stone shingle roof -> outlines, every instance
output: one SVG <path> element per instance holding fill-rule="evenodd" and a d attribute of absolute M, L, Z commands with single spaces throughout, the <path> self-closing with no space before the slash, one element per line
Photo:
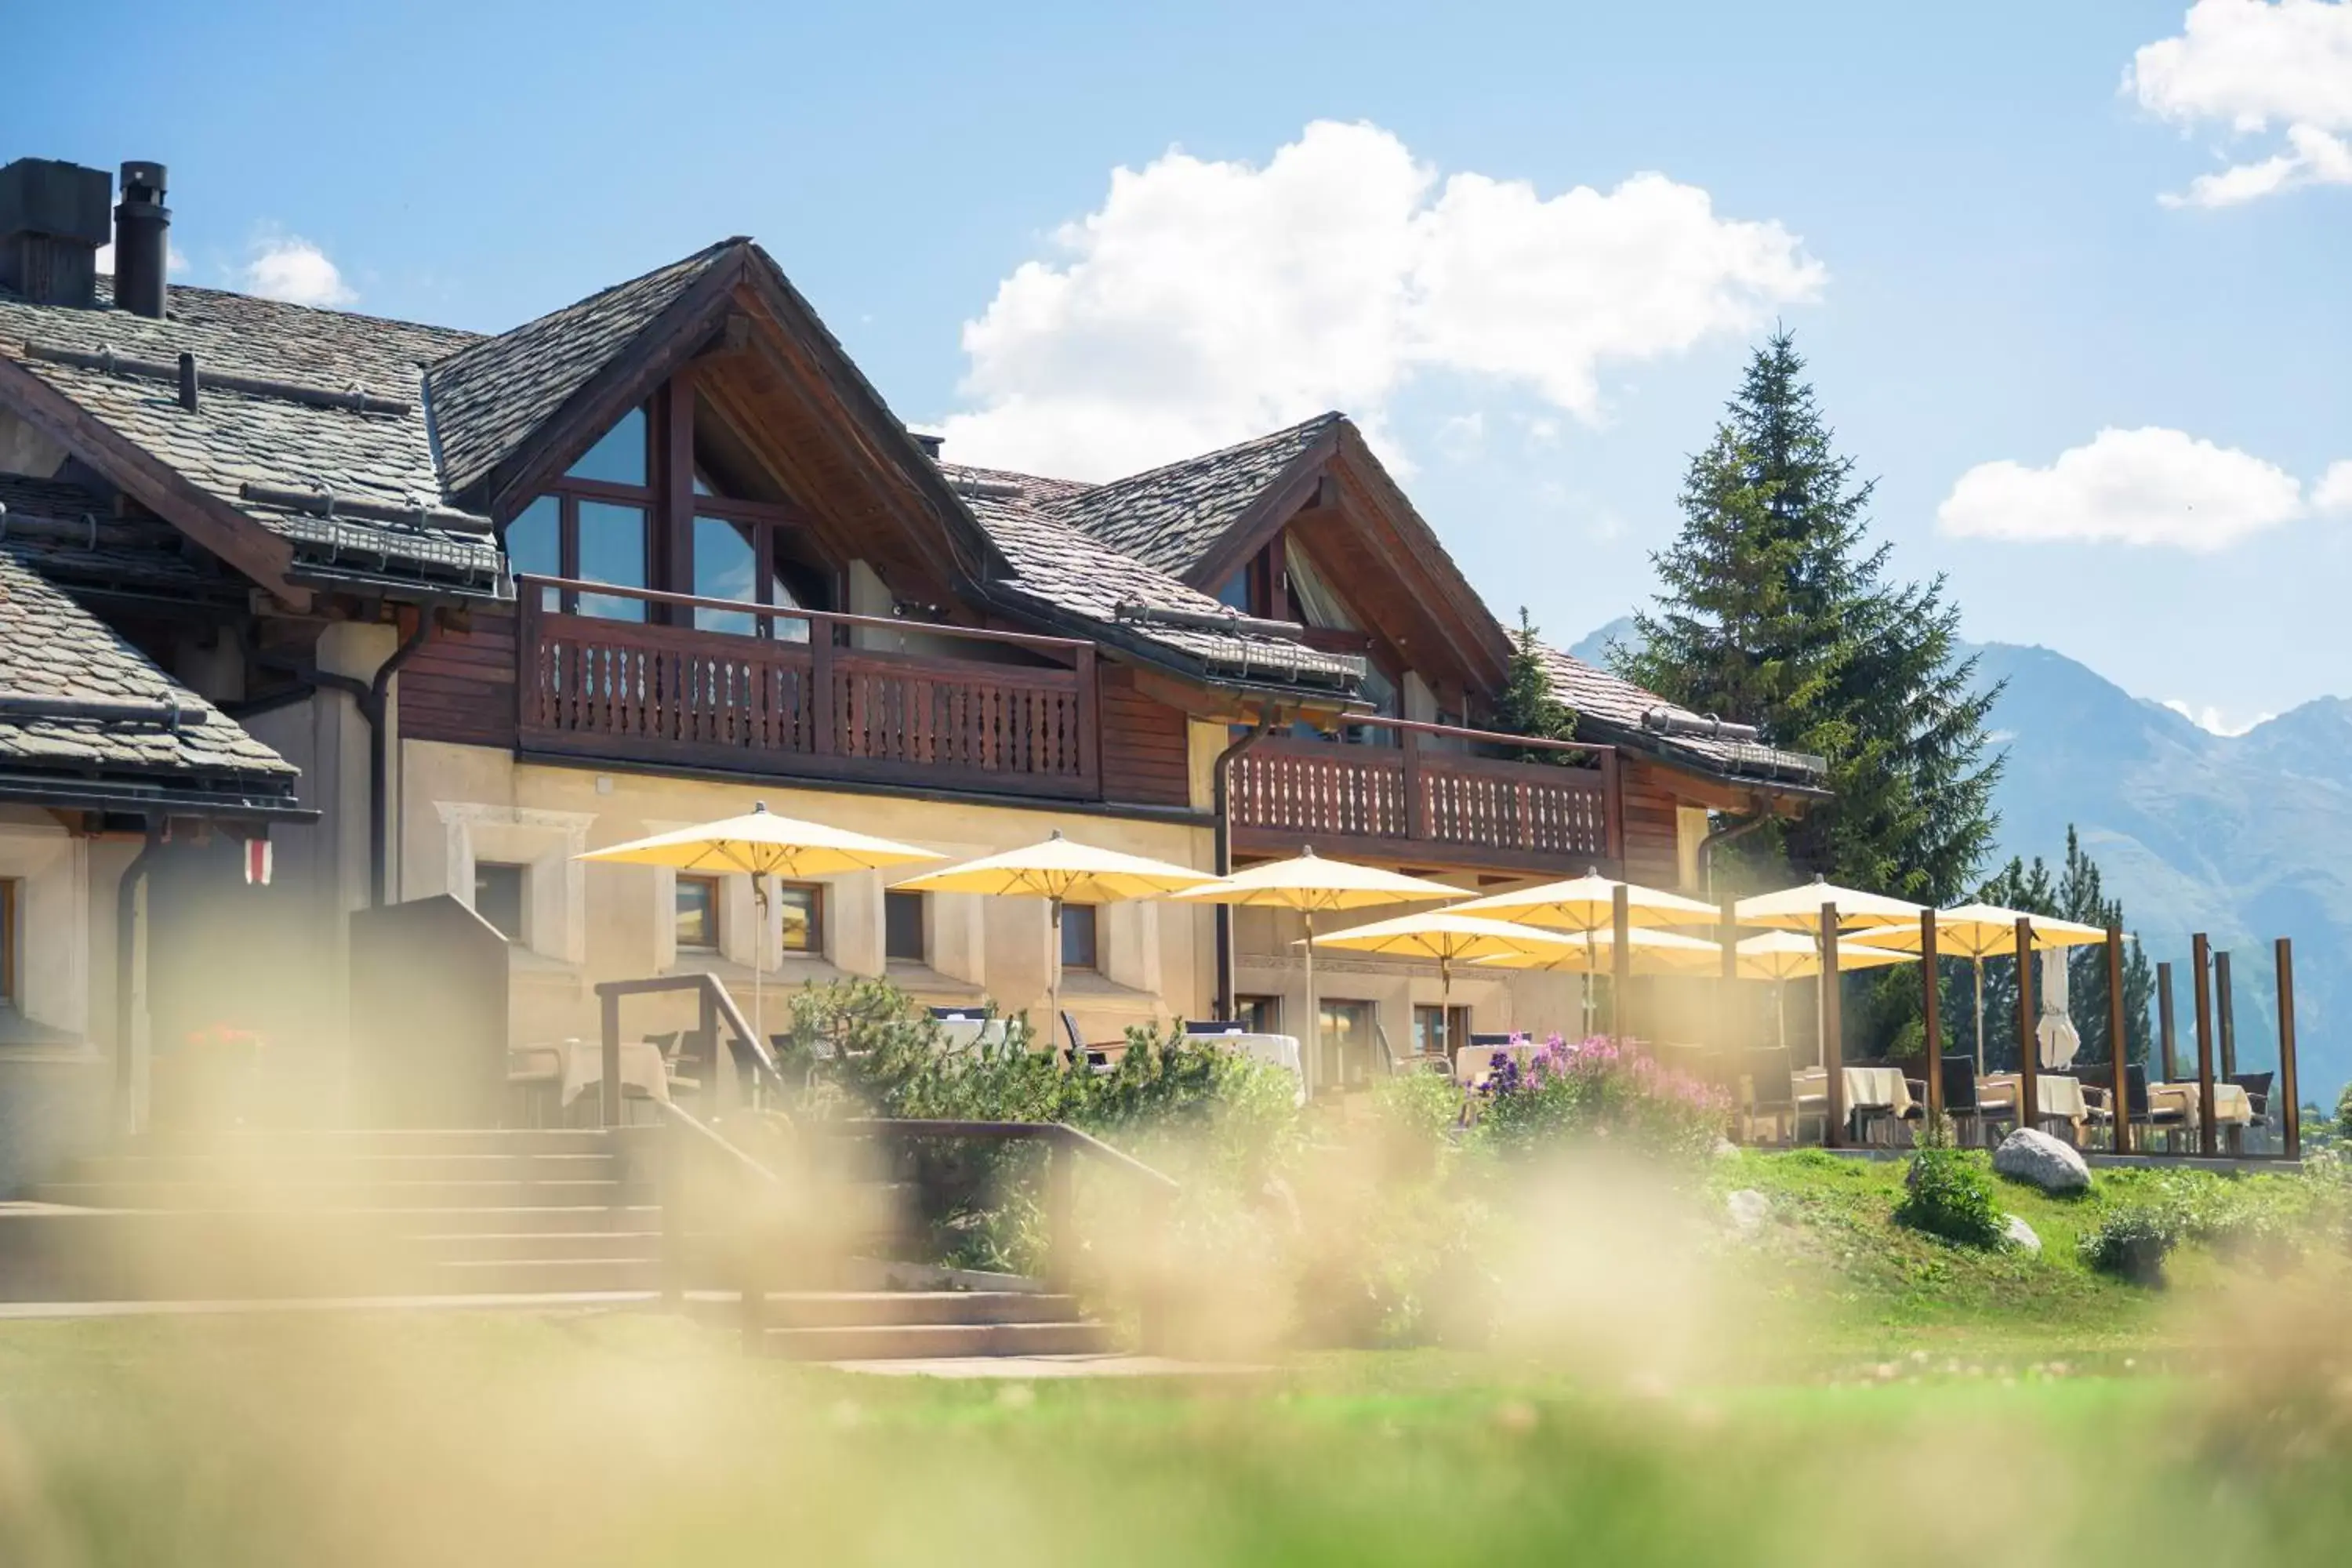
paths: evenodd
<path fill-rule="evenodd" d="M 1649 716 L 1664 713 L 1693 727 L 1705 722 L 1704 716 L 1695 714 L 1637 685 L 1556 648 L 1544 647 L 1554 696 L 1578 711 L 1580 735 L 1623 743 L 1714 774 L 1816 785 L 1822 774 L 1817 759 L 1784 752 L 1753 742 L 1698 734 L 1662 732 Z"/>
<path fill-rule="evenodd" d="M 441 528 L 318 516 L 247 500 L 246 484 L 330 492 L 339 499 L 402 507 L 440 503 L 442 494 L 424 408 L 423 368 L 474 341 L 473 334 L 173 284 L 167 318 L 154 321 L 124 311 L 37 305 L 0 290 L 0 352 L 219 501 L 291 542 L 299 566 L 494 592 L 499 581 L 499 552 L 486 536 Z M 168 363 L 192 353 L 200 374 L 236 374 L 334 391 L 356 389 L 408 405 L 404 415 L 309 405 L 289 397 L 204 386 L 194 412 L 182 407 L 170 383 L 29 356 L 26 343 Z"/>
<path fill-rule="evenodd" d="M 1226 607 L 1160 569 L 1119 552 L 1057 520 L 1054 503 L 1087 488 L 1076 483 L 942 463 L 940 470 L 1015 571 L 1014 578 L 991 586 L 1106 627 L 1118 627 L 1131 639 L 1192 664 L 1207 675 L 1255 684 L 1303 685 L 1350 694 L 1361 684 L 1361 660 L 1318 652 L 1291 639 L 1209 628 L 1121 620 L 1122 604 L 1192 616 L 1225 616 Z"/>
<path fill-rule="evenodd" d="M 11 771 L 60 772 L 79 777 L 134 775 L 173 782 L 290 792 L 298 771 L 224 713 L 165 675 L 139 651 L 6 552 L 0 552 L 0 695 L 142 702 L 179 710 L 180 721 L 28 717 L 0 713 L 0 766 Z"/>
<path fill-rule="evenodd" d="M 1048 503 L 1053 516 L 1131 556 L 1177 576 L 1189 572 L 1288 468 L 1342 423 L 1342 415 L 1329 414 L 1227 447 L 1103 484 L 1072 488 Z"/>
<path fill-rule="evenodd" d="M 115 518 L 110 500 L 70 482 L 0 473 L 0 548 L 58 583 L 181 599 L 208 598 L 242 605 L 247 591 L 242 580 L 231 575 L 163 523 L 128 525 Z"/>
<path fill-rule="evenodd" d="M 572 304 L 495 337 L 474 342 L 432 367 L 427 378 L 442 460 L 442 483 L 449 495 L 465 493 L 523 445 L 617 353 L 704 274 L 746 241 L 730 239 Z"/>

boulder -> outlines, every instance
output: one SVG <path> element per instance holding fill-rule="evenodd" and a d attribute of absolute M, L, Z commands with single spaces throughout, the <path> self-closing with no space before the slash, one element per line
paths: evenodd
<path fill-rule="evenodd" d="M 2043 1247 L 2039 1236 L 2023 1218 L 2013 1215 L 2005 1215 L 2005 1235 L 2008 1242 L 2033 1255 L 2039 1255 Z"/>
<path fill-rule="evenodd" d="M 2021 1128 L 2008 1134 L 1992 1155 L 1992 1165 L 1997 1173 L 2030 1184 L 2052 1194 L 2071 1194 L 2086 1190 L 2091 1184 L 2091 1173 L 2081 1153 L 2069 1143 L 2038 1131 Z"/>
<path fill-rule="evenodd" d="M 1741 1236 L 1752 1236 L 1760 1231 L 1769 1215 L 1769 1202 L 1764 1194 L 1753 1189 L 1741 1189 L 1727 1194 L 1725 1202 L 1732 1227 Z"/>
<path fill-rule="evenodd" d="M 1727 1139 L 1718 1138 L 1711 1150 L 1713 1159 L 1721 1160 L 1736 1160 L 1741 1157 L 1743 1152 L 1738 1145 Z"/>

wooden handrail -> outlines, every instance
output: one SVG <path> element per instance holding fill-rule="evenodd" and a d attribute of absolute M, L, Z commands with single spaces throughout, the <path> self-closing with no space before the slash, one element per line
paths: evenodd
<path fill-rule="evenodd" d="M 757 1067 L 780 1093 L 789 1090 L 769 1043 L 759 1037 L 719 977 L 706 973 L 599 982 L 593 988 L 601 1003 L 604 1081 L 600 1089 L 605 1125 L 614 1126 L 620 1123 L 619 1001 L 626 995 L 696 991 L 703 999 L 706 1025 L 715 1018 L 726 1022 L 739 1047 L 748 1046 Z M 717 1071 L 717 1040 L 713 1038 L 713 1072 Z"/>
<path fill-rule="evenodd" d="M 1030 1140 L 1064 1147 L 1120 1171 L 1171 1195 L 1181 1191 L 1181 1183 L 1072 1125 L 1056 1122 L 1031 1122 L 892 1118 L 852 1118 L 824 1124 L 829 1128 L 908 1137 L 962 1137 L 1004 1141 Z"/>
<path fill-rule="evenodd" d="M 1094 648 L 1094 644 L 1086 640 L 898 618 L 776 606 L 750 602 L 555 576 L 517 574 L 518 597 L 525 597 L 527 589 L 550 588 L 597 597 L 618 597 L 644 603 L 691 608 L 707 608 L 760 617 L 797 621 L 812 625 L 865 626 L 904 633 L 914 632 L 1076 655 L 1078 650 Z"/>
<path fill-rule="evenodd" d="M 725 1155 L 730 1163 L 749 1172 L 767 1184 L 784 1191 L 789 1185 L 782 1177 L 704 1121 L 672 1102 L 657 1101 L 658 1109 L 677 1125 L 689 1131 L 703 1144 Z"/>

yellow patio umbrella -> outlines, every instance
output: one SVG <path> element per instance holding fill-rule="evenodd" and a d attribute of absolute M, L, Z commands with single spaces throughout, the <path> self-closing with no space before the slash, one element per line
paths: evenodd
<path fill-rule="evenodd" d="M 1926 906 L 1902 900 L 1831 884 L 1817 877 L 1812 882 L 1739 900 L 1734 908 L 1738 924 L 1818 933 L 1823 904 L 1835 904 L 1841 931 L 1844 931 L 1916 925 Z"/>
<path fill-rule="evenodd" d="M 1720 967 L 1721 944 L 1653 928 L 1633 927 L 1628 931 L 1628 945 L 1633 973 L 1702 974 L 1714 973 Z M 1613 972 L 1614 931 L 1587 932 L 1562 950 L 1498 955 L 1478 961 L 1482 966 L 1579 973 L 1589 975 Z"/>
<path fill-rule="evenodd" d="M 1603 876 L 1594 868 L 1581 877 L 1489 895 L 1457 907 L 1457 911 L 1501 919 L 1540 928 L 1570 931 L 1586 937 L 1587 963 L 1581 967 L 1585 1031 L 1591 1033 L 1593 1013 L 1592 975 L 1604 972 L 1592 961 L 1599 949 L 1593 939 L 1601 932 L 1613 931 L 1616 892 L 1624 889 L 1630 926 L 1636 928 L 1706 924 L 1720 920 L 1720 910 L 1699 900 Z M 1563 963 L 1545 967 L 1573 968 Z"/>
<path fill-rule="evenodd" d="M 2107 934 L 2104 928 L 1985 903 L 1972 903 L 1936 912 L 1938 956 L 1969 958 L 1973 969 L 1977 1071 L 1984 1071 L 1983 960 L 1990 956 L 2015 956 L 2017 921 L 2021 919 L 2032 921 L 2032 945 L 2037 949 L 2105 942 Z M 1921 924 L 1916 915 L 1907 925 L 1892 925 L 1857 934 L 1853 941 L 1872 946 L 1900 950 L 1916 957 L 1922 944 Z"/>
<path fill-rule="evenodd" d="M 1049 901 L 1051 931 L 1050 1029 L 1060 1027 L 1061 929 L 1065 903 L 1097 904 L 1169 895 L 1219 880 L 1213 875 L 1162 861 L 1093 847 L 1067 839 L 1057 828 L 1044 841 L 920 875 L 898 884 L 903 889 L 1040 898 Z"/>
<path fill-rule="evenodd" d="M 1349 862 L 1324 858 L 1307 847 L 1295 858 L 1252 866 L 1221 879 L 1175 894 L 1176 900 L 1297 910 L 1304 921 L 1307 1030 L 1311 1055 L 1320 1048 L 1320 1026 L 1314 973 L 1315 917 L 1321 912 L 1457 899 L 1462 890 L 1443 883 Z"/>
<path fill-rule="evenodd" d="M 1575 942 L 1568 936 L 1518 924 L 1446 910 L 1424 910 L 1343 931 L 1320 939 L 1325 946 L 1436 960 L 1440 968 L 1443 1002 L 1449 1010 L 1452 966 L 1456 961 L 1476 960 L 1515 953 L 1574 951 Z"/>
<path fill-rule="evenodd" d="M 761 921 L 753 953 L 755 1049 L 764 1056 L 768 1049 L 761 1019 L 761 977 L 767 924 L 768 895 L 761 879 L 771 876 L 805 880 L 940 858 L 935 852 L 826 825 L 775 815 L 759 801 L 748 814 L 644 837 L 580 855 L 580 860 L 650 866 L 698 872 L 749 874 Z"/>
<path fill-rule="evenodd" d="M 1815 976 L 1822 971 L 1822 951 L 1818 937 L 1791 930 L 1768 931 L 1741 941 L 1736 952 L 1739 977 L 1775 982 L 1776 1032 L 1780 1045 L 1786 1047 L 1783 982 Z M 1838 948 L 1840 970 L 1880 967 L 1916 959 L 1916 954 L 1904 952 L 1890 945 L 1872 945 L 1856 937 L 1841 939 Z"/>

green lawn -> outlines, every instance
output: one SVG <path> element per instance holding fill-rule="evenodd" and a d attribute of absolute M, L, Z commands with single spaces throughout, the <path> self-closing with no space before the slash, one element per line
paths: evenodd
<path fill-rule="evenodd" d="M 2003 1185 L 2003 1202 L 2045 1238 L 2042 1257 L 1956 1249 L 1892 1226 L 1902 1168 L 1801 1155 L 1723 1162 L 1711 1185 L 1767 1191 L 1777 1216 L 1757 1242 L 1704 1241 L 1716 1277 L 1735 1280 L 1698 1325 L 1725 1352 L 1664 1372 L 1528 1335 L 1494 1352 L 1319 1352 L 1250 1374 L 1171 1382 L 954 1382 L 879 1378 L 741 1358 L 730 1335 L 651 1314 L 278 1316 L 0 1323 L 0 1563 L 11 1568 L 292 1567 L 798 1563 L 2318 1563 L 2345 1560 L 2352 1521 L 2352 1352 L 2343 1323 L 2343 1258 L 2332 1244 L 2279 1280 L 2192 1248 L 2162 1294 L 2098 1278 L 2074 1258 L 2074 1236 L 2139 1184 L 2103 1175 L 2098 1195 L 2068 1205 Z"/>

